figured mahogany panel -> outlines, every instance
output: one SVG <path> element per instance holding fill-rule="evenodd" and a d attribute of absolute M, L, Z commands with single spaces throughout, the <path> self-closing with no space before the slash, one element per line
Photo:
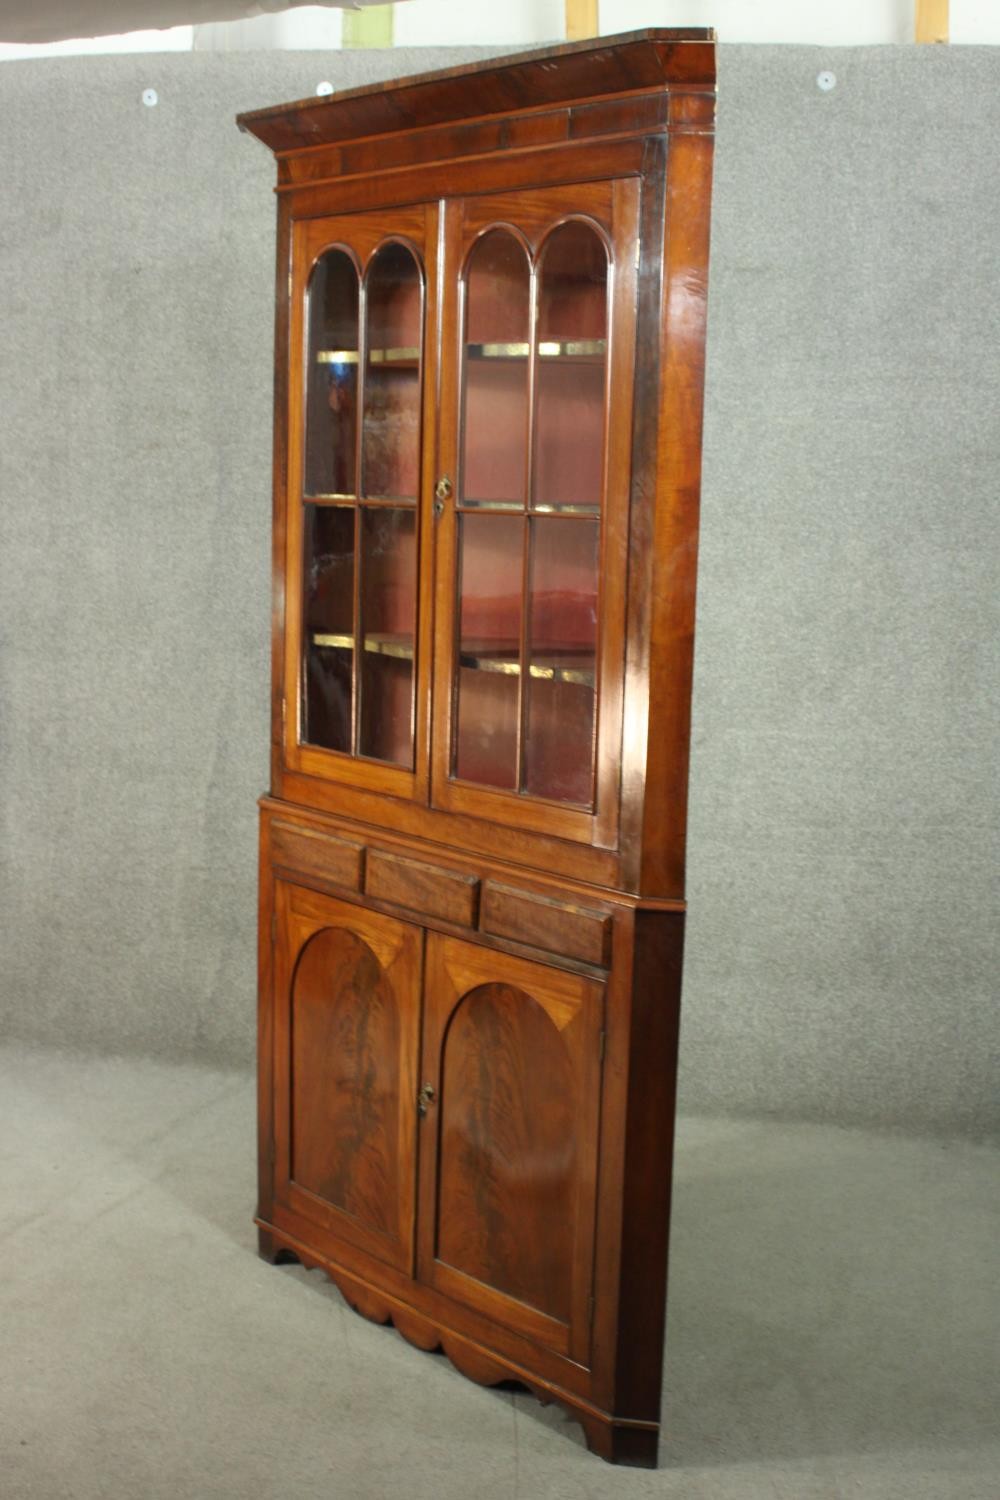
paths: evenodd
<path fill-rule="evenodd" d="M 414 1208 L 413 1130 L 419 1012 L 420 933 L 403 923 L 279 882 L 277 900 L 279 951 L 275 982 L 279 1024 L 275 1050 L 277 1188 L 292 1208 L 392 1264 L 405 1268 L 411 1258 Z"/>
<path fill-rule="evenodd" d="M 521 988 L 495 982 L 481 986 L 464 998 L 450 1021 L 445 1047 L 440 1136 L 438 1258 L 452 1267 L 567 1324 L 570 1319 L 568 1268 L 571 1260 L 575 1158 L 572 1067 L 559 1031 L 542 1006 Z"/>
<path fill-rule="evenodd" d="M 506 1323 L 541 1344 L 584 1361 L 589 1350 L 603 988 L 598 983 L 432 933 L 428 939 L 428 969 L 422 1074 L 430 1099 L 422 1130 L 432 1134 L 421 1153 L 419 1276 L 447 1295 Z"/>
<path fill-rule="evenodd" d="M 377 1232 L 398 1237 L 399 1162 L 396 1157 L 394 1107 L 399 1095 L 398 1065 L 400 1021 L 398 1002 L 376 955 L 356 933 L 328 927 L 310 938 L 298 960 L 292 996 L 292 1179 L 300 1185 Z"/>

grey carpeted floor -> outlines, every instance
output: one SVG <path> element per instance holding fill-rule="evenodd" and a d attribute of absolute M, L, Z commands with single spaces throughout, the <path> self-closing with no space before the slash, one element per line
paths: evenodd
<path fill-rule="evenodd" d="M 253 1084 L 245 1074 L 11 1049 L 0 1055 L 0 1144 L 4 1274 L 0 1286 L 0 1490 L 5 1500 L 208 1500 L 404 1497 L 408 1500 L 533 1500 L 657 1496 L 691 1500 L 856 1500 L 996 1500 L 1000 1493 L 998 1274 L 1000 1151 L 964 1142 L 925 1141 L 818 1127 L 687 1120 L 679 1138 L 667 1376 L 669 1437 L 657 1473 L 610 1469 L 586 1453 L 578 1428 L 552 1407 L 469 1384 L 443 1358 L 423 1354 L 353 1314 L 325 1279 L 296 1267 L 269 1268 L 254 1255 Z"/>

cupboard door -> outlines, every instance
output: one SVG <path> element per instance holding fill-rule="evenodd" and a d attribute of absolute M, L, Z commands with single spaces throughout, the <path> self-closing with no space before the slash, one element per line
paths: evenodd
<path fill-rule="evenodd" d="M 630 472 L 639 187 L 634 181 L 606 181 L 456 202 L 447 208 L 441 399 L 436 681 L 433 799 L 440 806 L 610 847 L 616 836 L 622 712 L 626 546 Z"/>
<path fill-rule="evenodd" d="M 415 1201 L 415 1109 L 420 1002 L 422 932 L 409 924 L 279 881 L 276 886 L 277 938 L 275 972 L 275 1185 L 278 1202 L 381 1260 L 408 1273 L 412 1268 Z"/>
<path fill-rule="evenodd" d="M 546 1346 L 586 1364 L 589 1355 L 596 1197 L 603 986 L 594 981 L 432 933 L 428 938 L 425 1030 L 421 1079 L 419 1280 Z"/>
<path fill-rule="evenodd" d="M 427 692 L 421 645 L 420 581 L 424 435 L 434 384 L 435 358 L 424 331 L 433 324 L 433 285 L 427 284 L 428 247 L 433 255 L 437 209 L 424 206 L 296 223 L 293 232 L 293 252 L 286 559 L 285 760 L 290 769 L 408 797 L 427 776 L 421 749 Z"/>

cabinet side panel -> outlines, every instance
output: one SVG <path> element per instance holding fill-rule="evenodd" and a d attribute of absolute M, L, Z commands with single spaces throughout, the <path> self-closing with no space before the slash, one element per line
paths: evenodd
<path fill-rule="evenodd" d="M 650 635 L 649 717 L 641 867 L 637 886 L 642 894 L 683 898 L 702 437 L 710 203 L 713 145 L 710 125 L 671 134 L 667 164 L 663 318 L 661 325 L 661 379 Z"/>
<path fill-rule="evenodd" d="M 273 940 L 274 885 L 270 859 L 270 818 L 261 811 L 260 824 L 258 941 L 258 1025 L 257 1048 L 258 1112 L 258 1218 L 270 1219 L 273 1203 L 273 1163 L 274 1159 L 273 1110 Z"/>
<path fill-rule="evenodd" d="M 627 610 L 621 778 L 621 817 L 622 883 L 625 889 L 637 890 L 640 874 L 643 806 L 646 789 L 646 764 L 649 726 L 650 620 L 653 604 L 653 549 L 657 487 L 656 459 L 660 369 L 658 340 L 650 334 L 660 326 L 662 315 L 662 250 L 664 215 L 666 139 L 660 136 L 644 142 L 636 288 L 637 329 L 632 437 L 628 554 Z"/>
<path fill-rule="evenodd" d="M 659 1417 L 676 1093 L 676 1079 L 684 925 L 684 913 L 638 912 L 636 916 L 623 1197 L 619 1314 L 616 1362 L 615 1413 L 628 1418 L 656 1422 Z"/>
<path fill-rule="evenodd" d="M 272 568 L 271 731 L 271 792 L 280 796 L 281 786 L 283 729 L 286 520 L 288 441 L 288 375 L 289 301 L 291 240 L 291 205 L 279 199 L 277 220 L 274 385 Z"/>

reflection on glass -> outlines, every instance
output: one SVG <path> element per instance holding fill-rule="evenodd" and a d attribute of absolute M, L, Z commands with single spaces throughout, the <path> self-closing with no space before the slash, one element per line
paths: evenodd
<path fill-rule="evenodd" d="M 362 443 L 364 495 L 373 498 L 415 499 L 418 491 L 420 403 L 420 362 L 422 315 L 422 289 L 419 269 L 411 252 L 403 245 L 392 241 L 379 249 L 373 257 L 366 275 L 367 360 L 365 374 Z"/>
<path fill-rule="evenodd" d="M 334 750 L 350 751 L 352 742 L 352 675 L 354 648 L 354 507 L 306 505 L 304 509 L 303 686 L 302 737 L 305 742 Z"/>
<path fill-rule="evenodd" d="M 554 231 L 544 246 L 540 271 L 533 504 L 535 509 L 582 509 L 595 513 L 599 510 L 603 485 L 603 465 L 607 313 L 607 254 L 597 232 L 579 221 L 570 221 Z"/>
<path fill-rule="evenodd" d="M 378 507 L 362 511 L 361 609 L 363 648 L 361 655 L 359 754 L 410 767 L 413 760 L 413 673 L 416 615 L 416 571 L 415 510 Z"/>
<path fill-rule="evenodd" d="M 486 233 L 475 247 L 468 262 L 464 369 L 462 498 L 465 504 L 524 503 L 528 422 L 528 356 L 530 293 L 529 267 L 525 250 L 515 236 L 499 228 Z"/>
<path fill-rule="evenodd" d="M 308 298 L 308 341 L 306 385 L 305 494 L 310 495 L 354 495 L 355 483 L 358 356 L 358 275 L 353 261 L 344 250 L 331 249 L 320 258 L 311 276 Z"/>
<path fill-rule="evenodd" d="M 524 789 L 530 794 L 563 801 L 591 804 L 594 749 L 599 522 L 595 519 L 533 517 L 530 523 L 532 533 L 525 712 Z"/>
<path fill-rule="evenodd" d="M 459 778 L 490 786 L 514 789 L 517 783 L 517 748 L 524 519 L 519 516 L 463 515 L 460 520 L 459 655 L 455 773 Z"/>

